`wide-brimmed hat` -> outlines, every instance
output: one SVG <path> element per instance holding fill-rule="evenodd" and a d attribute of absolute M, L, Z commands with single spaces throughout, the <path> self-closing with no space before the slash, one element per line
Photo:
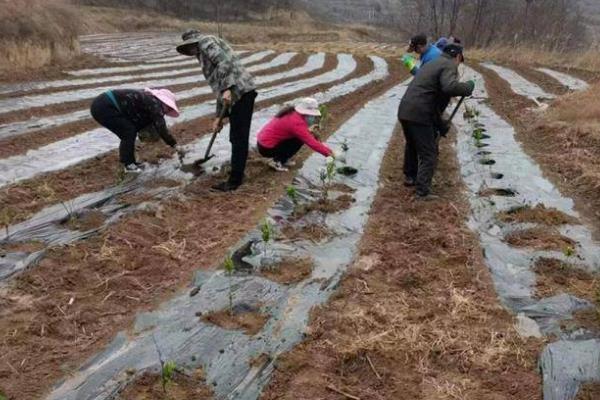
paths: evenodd
<path fill-rule="evenodd" d="M 169 107 L 170 110 L 165 114 L 170 117 L 177 118 L 180 114 L 178 107 L 177 107 L 175 95 L 168 89 L 156 89 L 146 88 L 145 91 L 151 94 L 158 99 L 164 104 Z"/>
<path fill-rule="evenodd" d="M 197 46 L 197 44 L 203 35 L 197 30 L 188 30 L 182 34 L 183 43 L 177 46 L 176 50 L 181 54 L 189 56 L 194 56 L 193 48 Z"/>
<path fill-rule="evenodd" d="M 320 117 L 321 114 L 317 100 L 310 98 L 304 98 L 297 103 L 294 108 L 297 112 L 303 115 L 307 115 Z"/>

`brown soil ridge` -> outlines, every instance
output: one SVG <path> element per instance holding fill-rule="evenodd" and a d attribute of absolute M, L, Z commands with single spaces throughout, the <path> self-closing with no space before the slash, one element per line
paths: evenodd
<path fill-rule="evenodd" d="M 519 207 L 496 214 L 496 218 L 502 222 L 513 223 L 537 223 L 552 226 L 576 223 L 576 219 L 554 208 L 547 208 L 541 203 L 532 207 L 528 205 Z"/>
<path fill-rule="evenodd" d="M 37 148 L 79 134 L 100 126 L 91 117 L 87 120 L 74 122 L 21 135 L 14 136 L 8 139 L 0 140 L 0 158 L 4 158 L 24 153 L 30 149 Z M 335 56 L 328 54 L 325 65 L 320 69 L 306 74 L 299 75 L 293 78 L 288 78 L 265 84 L 260 86 L 259 89 L 300 79 L 317 75 L 335 68 L 336 63 Z M 289 64 L 272 69 L 256 73 L 255 76 L 260 76 L 273 74 L 286 71 L 304 65 L 308 56 L 303 54 L 299 54 L 293 58 Z M 179 108 L 201 103 L 214 99 L 214 95 L 209 94 L 189 98 L 178 102 Z M 188 84 L 190 90 L 198 85 L 192 84 Z M 87 99 L 85 106 L 90 102 Z"/>
<path fill-rule="evenodd" d="M 497 113 L 514 127 L 516 132 L 516 137 L 523 145 L 525 151 L 539 164 L 547 178 L 563 193 L 574 200 L 576 210 L 582 215 L 594 232 L 595 238 L 600 237 L 600 199 L 597 180 L 584 178 L 585 173 L 596 169 L 595 165 L 600 152 L 599 141 L 589 132 L 584 129 L 571 127 L 559 124 L 551 125 L 539 121 L 540 115 L 527 109 L 535 107 L 532 101 L 513 92 L 508 83 L 500 78 L 496 73 L 473 64 L 474 68 L 484 76 L 487 90 L 490 98 L 488 102 Z"/>
<path fill-rule="evenodd" d="M 433 189 L 445 199 L 427 204 L 414 201 L 412 189 L 404 188 L 402 170 L 403 136 L 397 131 L 388 149 L 381 172 L 381 187 L 374 202 L 356 262 L 328 304 L 313 311 L 308 329 L 308 340 L 276 361 L 276 370 L 269 386 L 262 395 L 261 400 L 342 399 L 331 387 L 361 399 L 503 399 L 508 400 L 541 399 L 541 381 L 536 369 L 537 355 L 544 343 L 518 337 L 513 327 L 513 318 L 499 304 L 476 237 L 465 225 L 469 212 L 468 203 L 460 194 L 464 191 L 450 139 L 442 140 L 440 162 Z"/>
<path fill-rule="evenodd" d="M 65 201 L 82 194 L 100 190 L 116 183 L 116 176 L 118 168 L 118 159 L 116 150 L 83 162 L 64 170 L 44 174 L 22 182 L 0 189 L 0 204 L 7 214 L 11 215 L 12 223 L 22 221 L 44 207 L 59 201 Z M 212 117 L 204 117 L 176 125 L 172 131 L 179 143 L 187 143 L 211 131 Z M 151 144 L 146 144 L 139 147 L 138 156 L 139 160 L 154 162 L 161 158 L 166 158 L 172 156 L 172 150 L 161 142 Z M 295 98 L 309 95 L 340 83 L 342 79 L 328 84 L 305 89 L 283 96 L 256 103 L 255 111 Z M 366 74 L 372 70 L 373 66 L 372 62 L 366 58 L 358 58 L 358 69 L 348 79 Z M 330 60 L 325 67 L 333 69 L 337 62 L 334 56 L 332 65 Z M 372 86 L 376 90 L 378 85 Z"/>
<path fill-rule="evenodd" d="M 87 240 L 51 250 L 38 266 L 16 277 L 0 292 L 0 337 L 4 338 L 0 345 L 4 363 L 0 363 L 0 385 L 11 400 L 15 398 L 40 398 L 61 377 L 67 375 L 109 343 L 117 332 L 129 328 L 138 312 L 153 310 L 164 301 L 186 288 L 199 266 L 208 267 L 219 264 L 224 254 L 250 230 L 256 227 L 269 209 L 291 183 L 296 170 L 284 173 L 272 172 L 262 161 L 255 158 L 249 162 L 246 183 L 236 192 L 225 194 L 212 193 L 208 189 L 215 179 L 208 177 L 196 181 L 197 188 L 184 199 L 178 197 L 164 201 L 153 211 L 148 211 L 129 216 Z M 390 76 L 386 80 L 366 86 L 329 104 L 331 118 L 326 123 L 325 132 L 333 132 L 360 109 L 366 101 L 384 93 L 405 77 L 399 64 L 392 61 Z M 298 162 L 304 160 L 310 152 L 304 148 L 297 157 Z M 370 68 L 363 59 L 360 73 Z"/>
<path fill-rule="evenodd" d="M 560 234 L 557 230 L 539 227 L 521 230 L 509 233 L 504 240 L 509 244 L 516 247 L 525 247 L 538 250 L 559 251 L 566 251 L 566 249 L 574 249 L 576 245 L 576 242 L 569 238 Z"/>
<path fill-rule="evenodd" d="M 512 69 L 527 80 L 538 85 L 546 92 L 556 95 L 562 95 L 570 92 L 569 88 L 565 86 L 553 77 L 543 72 L 537 70 L 531 67 L 518 65 L 512 65 L 508 67 Z"/>
<path fill-rule="evenodd" d="M 260 275 L 269 280 L 285 285 L 291 285 L 302 281 L 311 275 L 313 268 L 313 260 L 309 257 L 303 257 L 305 258 L 285 259 L 283 260 L 276 265 L 262 268 Z"/>
<path fill-rule="evenodd" d="M 214 395 L 211 389 L 206 383 L 203 371 L 199 369 L 190 376 L 176 371 L 171 381 L 166 386 L 166 394 L 163 390 L 161 375 L 148 372 L 136 379 L 123 390 L 118 396 L 118 400 L 154 400 L 158 399 L 173 400 L 212 400 Z"/>
<path fill-rule="evenodd" d="M 545 258 L 541 258 L 536 261 L 533 269 L 536 274 L 536 290 L 535 294 L 537 298 L 551 297 L 563 293 L 568 293 L 592 302 L 596 302 L 600 288 L 598 278 L 585 271 L 579 267 L 557 259 Z"/>

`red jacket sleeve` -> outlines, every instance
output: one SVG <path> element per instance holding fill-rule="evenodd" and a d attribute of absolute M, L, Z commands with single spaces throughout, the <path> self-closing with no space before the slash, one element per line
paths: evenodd
<path fill-rule="evenodd" d="M 295 136 L 312 149 L 326 157 L 332 155 L 332 150 L 326 145 L 316 139 L 309 130 L 307 125 L 304 121 L 294 122 L 293 128 L 293 132 Z"/>

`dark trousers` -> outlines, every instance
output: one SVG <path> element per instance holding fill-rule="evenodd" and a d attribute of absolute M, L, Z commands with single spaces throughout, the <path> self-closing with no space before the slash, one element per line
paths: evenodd
<path fill-rule="evenodd" d="M 90 109 L 92 117 L 100 124 L 115 134 L 121 140 L 119 149 L 120 161 L 123 165 L 128 165 L 136 162 L 135 157 L 135 142 L 137 134 L 137 130 L 133 123 L 123 116 L 110 100 L 106 94 L 102 94 L 95 99 L 92 104 Z"/>
<path fill-rule="evenodd" d="M 267 148 L 258 143 L 257 147 L 260 154 L 264 157 L 268 158 L 272 158 L 276 161 L 280 162 L 284 164 L 300 150 L 303 145 L 303 141 L 293 138 L 283 141 L 273 148 Z"/>
<path fill-rule="evenodd" d="M 437 163 L 438 153 L 438 148 L 437 135 L 433 125 L 424 125 L 402 120 L 401 122 L 406 141 L 405 149 L 404 168 L 405 177 L 414 179 L 416 184 L 416 191 L 418 195 L 426 195 L 430 193 L 432 180 Z"/>
<path fill-rule="evenodd" d="M 242 183 L 248 155 L 250 129 L 254 107 L 255 100 L 257 93 L 254 91 L 244 94 L 235 104 L 232 108 L 230 116 L 230 141 L 232 145 L 231 162 L 231 170 L 229 182 L 238 185 Z"/>

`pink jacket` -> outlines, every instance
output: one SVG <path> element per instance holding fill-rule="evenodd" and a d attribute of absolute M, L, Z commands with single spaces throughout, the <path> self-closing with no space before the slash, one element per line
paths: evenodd
<path fill-rule="evenodd" d="M 289 139 L 296 138 L 300 140 L 312 149 L 325 156 L 331 156 L 332 150 L 326 145 L 317 140 L 308 129 L 308 125 L 303 116 L 297 112 L 294 111 L 280 118 L 273 118 L 258 134 L 257 142 L 263 147 L 270 149 L 274 148 L 282 142 Z"/>

